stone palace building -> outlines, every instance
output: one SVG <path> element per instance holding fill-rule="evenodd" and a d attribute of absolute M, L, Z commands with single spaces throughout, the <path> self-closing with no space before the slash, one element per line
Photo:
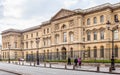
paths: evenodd
<path fill-rule="evenodd" d="M 111 24 L 111 26 L 119 25 L 117 29 L 114 32 L 114 53 L 115 59 L 120 59 L 120 22 L 119 23 L 114 22 L 117 20 L 120 20 L 120 3 L 113 4 L 107 3 L 105 4 L 104 4 L 86 9 L 76 9 L 74 10 L 62 9 L 55 14 L 49 21 L 44 22 L 40 25 L 36 26 L 26 29 L 22 30 L 10 29 L 6 30 L 1 33 L 2 37 L 2 58 L 3 60 L 7 60 L 10 56 L 11 61 L 19 58 L 23 58 L 27 60 L 32 60 L 36 58 L 36 53 L 38 49 L 39 53 L 39 56 L 40 60 L 43 59 L 49 59 L 53 60 L 60 59 L 66 59 L 69 57 L 73 58 L 78 57 L 84 58 L 87 59 L 100 59 L 98 60 L 105 59 L 111 59 L 112 49 L 112 32 L 106 28 L 106 23 L 109 21 Z"/>

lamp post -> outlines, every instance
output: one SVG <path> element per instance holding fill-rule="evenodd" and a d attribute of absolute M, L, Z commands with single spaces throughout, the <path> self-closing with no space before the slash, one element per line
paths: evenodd
<path fill-rule="evenodd" d="M 39 65 L 39 48 L 38 50 L 39 46 L 39 42 L 40 38 L 36 38 L 36 42 L 37 52 L 36 51 L 37 56 L 36 54 L 37 65 Z"/>
<path fill-rule="evenodd" d="M 10 49 L 11 45 L 10 44 L 8 45 L 9 51 L 8 63 L 10 63 Z"/>
<path fill-rule="evenodd" d="M 111 31 L 112 33 L 112 52 L 111 65 L 111 69 L 114 70 L 115 70 L 115 66 L 114 55 L 114 32 L 117 28 L 118 30 L 118 24 L 113 27 L 110 29 L 110 25 L 111 25 L 110 21 L 107 21 L 106 25 L 107 23 L 107 29 Z M 115 20 L 116 23 L 119 23 L 119 20 Z"/>

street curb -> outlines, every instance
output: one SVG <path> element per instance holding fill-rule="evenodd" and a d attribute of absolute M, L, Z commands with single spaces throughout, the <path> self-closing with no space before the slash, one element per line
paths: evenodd
<path fill-rule="evenodd" d="M 99 71 L 86 70 L 82 70 L 74 69 L 76 70 L 71 69 L 59 68 L 55 67 L 51 67 L 51 70 L 52 69 L 56 69 L 67 70 L 76 71 L 80 71 L 93 72 L 100 73 L 113 74 L 119 74 L 120 75 L 120 73 L 110 72 L 105 72 L 101 71 L 97 72 Z M 29 66 L 31 67 L 37 67 L 46 68 L 50 68 L 50 67 L 39 66 Z M 20 65 L 23 66 L 28 66 L 30 65 Z"/>
<path fill-rule="evenodd" d="M 17 72 L 15 72 L 11 71 L 2 69 L 0 69 L 0 71 L 2 71 L 14 74 L 19 75 L 25 75 Z"/>

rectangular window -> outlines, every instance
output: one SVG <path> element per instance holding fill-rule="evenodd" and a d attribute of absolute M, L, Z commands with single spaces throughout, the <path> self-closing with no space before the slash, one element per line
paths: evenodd
<path fill-rule="evenodd" d="M 15 47 L 16 49 L 17 47 L 17 42 L 14 43 Z"/>
<path fill-rule="evenodd" d="M 36 32 L 36 36 L 38 36 L 38 32 Z"/>
<path fill-rule="evenodd" d="M 119 36 L 118 35 L 118 30 L 115 30 L 114 33 L 114 40 L 118 40 Z"/>
<path fill-rule="evenodd" d="M 67 33 L 65 31 L 63 34 L 63 42 L 67 42 Z"/>
<path fill-rule="evenodd" d="M 114 15 L 114 21 L 116 22 L 118 19 L 118 15 Z"/>
<path fill-rule="evenodd" d="M 97 40 L 97 32 L 94 32 L 94 40 Z"/>
<path fill-rule="evenodd" d="M 49 28 L 47 28 L 47 33 L 49 33 Z"/>
<path fill-rule="evenodd" d="M 104 31 L 101 31 L 100 34 L 100 39 L 103 40 L 104 38 Z"/>
<path fill-rule="evenodd" d="M 26 35 L 26 40 L 28 37 L 28 35 Z"/>

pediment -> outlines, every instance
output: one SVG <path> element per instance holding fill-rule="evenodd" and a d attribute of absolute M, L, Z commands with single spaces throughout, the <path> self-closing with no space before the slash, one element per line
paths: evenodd
<path fill-rule="evenodd" d="M 75 14 L 75 12 L 70 10 L 62 9 L 56 14 L 56 15 L 51 18 L 51 20 L 55 20 L 61 18 Z"/>

